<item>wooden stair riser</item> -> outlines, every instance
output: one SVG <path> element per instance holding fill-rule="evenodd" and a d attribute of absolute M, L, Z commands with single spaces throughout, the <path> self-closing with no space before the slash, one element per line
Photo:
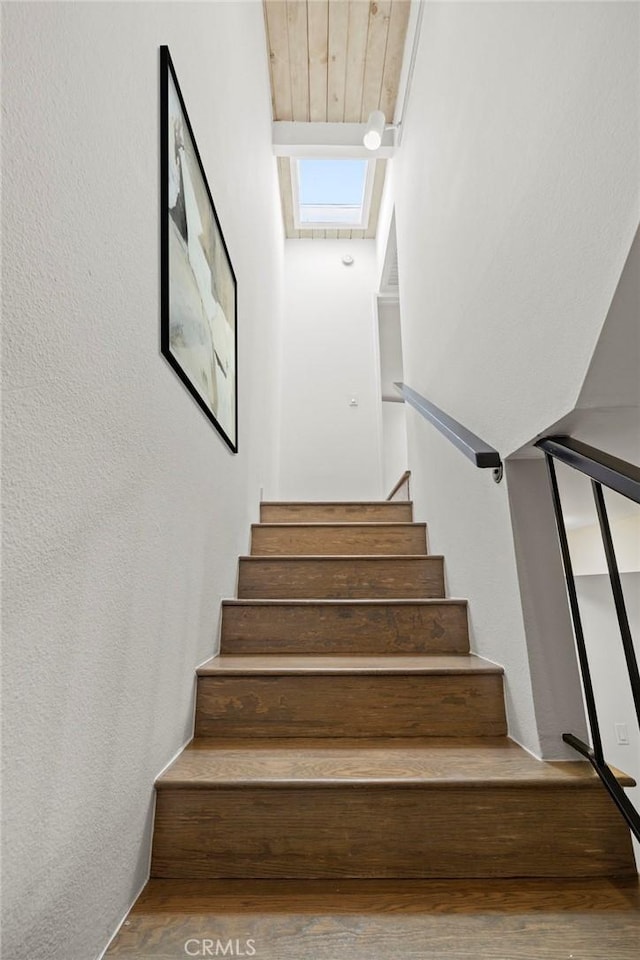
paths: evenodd
<path fill-rule="evenodd" d="M 368 524 L 265 524 L 252 526 L 251 551 L 252 556 L 295 555 L 317 556 L 354 555 L 427 555 L 426 524 L 385 524 L 373 523 Z"/>
<path fill-rule="evenodd" d="M 346 603 L 327 601 L 290 603 L 282 602 L 262 604 L 258 601 L 251 604 L 225 602 L 222 609 L 221 652 L 232 654 L 365 654 L 467 653 L 469 648 L 466 602 L 400 603 L 389 602 L 382 604 L 362 602 Z"/>
<path fill-rule="evenodd" d="M 151 877 L 163 878 L 263 877 L 268 878 L 409 878 L 630 876 L 634 871 L 629 832 L 601 785 L 572 789 L 480 786 L 307 788 L 163 789 L 158 791 Z"/>
<path fill-rule="evenodd" d="M 408 501 L 400 502 L 340 503 L 261 503 L 260 508 L 260 519 L 262 523 L 297 522 L 303 523 L 326 522 L 411 522 L 413 518 L 413 504 Z"/>
<path fill-rule="evenodd" d="M 506 727 L 502 681 L 500 673 L 451 675 L 411 674 L 310 675 L 198 677 L 196 737 L 345 737 L 498 736 L 506 734 Z"/>
<path fill-rule="evenodd" d="M 242 599 L 318 599 L 377 598 L 384 599 L 439 598 L 444 597 L 443 557 L 391 557 L 299 558 L 261 557 L 241 558 L 239 566 L 238 597 Z"/>

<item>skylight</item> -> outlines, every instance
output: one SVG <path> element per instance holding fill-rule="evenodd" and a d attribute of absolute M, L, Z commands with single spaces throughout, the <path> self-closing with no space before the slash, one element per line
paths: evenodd
<path fill-rule="evenodd" d="M 310 228 L 314 226 L 355 227 L 362 228 L 366 226 L 371 189 L 373 162 L 363 159 L 303 158 L 296 161 L 294 172 L 295 219 L 297 228 Z"/>

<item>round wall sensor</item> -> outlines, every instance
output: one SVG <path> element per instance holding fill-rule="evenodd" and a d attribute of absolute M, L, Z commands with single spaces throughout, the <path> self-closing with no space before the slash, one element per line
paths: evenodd
<path fill-rule="evenodd" d="M 342 257 L 342 263 L 347 266 L 349 266 L 353 264 L 354 263 L 354 259 L 351 255 L 346 255 Z"/>

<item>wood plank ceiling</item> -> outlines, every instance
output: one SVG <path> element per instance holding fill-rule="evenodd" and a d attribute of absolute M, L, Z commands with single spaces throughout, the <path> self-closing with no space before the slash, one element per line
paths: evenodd
<path fill-rule="evenodd" d="M 283 121 L 322 122 L 365 122 L 372 110 L 382 109 L 388 122 L 393 122 L 401 71 L 411 0 L 264 0 L 266 30 L 270 68 L 273 119 Z M 335 238 L 366 238 L 375 236 L 387 161 L 377 159 L 369 224 L 366 230 L 294 230 L 290 163 L 288 158 L 278 157 L 278 166 L 286 237 Z"/>

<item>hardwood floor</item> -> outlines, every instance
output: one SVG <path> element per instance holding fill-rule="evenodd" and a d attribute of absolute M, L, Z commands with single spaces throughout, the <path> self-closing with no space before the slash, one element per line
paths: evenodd
<path fill-rule="evenodd" d="M 226 956 L 255 956 L 256 960 L 570 960 L 636 960 L 640 954 L 640 891 L 637 877 L 626 880 L 563 879 L 451 881 L 268 881 L 246 880 L 197 881 L 151 880 L 108 952 L 106 960 L 178 960 L 187 956 L 215 956 L 215 947 L 234 950 Z"/>

